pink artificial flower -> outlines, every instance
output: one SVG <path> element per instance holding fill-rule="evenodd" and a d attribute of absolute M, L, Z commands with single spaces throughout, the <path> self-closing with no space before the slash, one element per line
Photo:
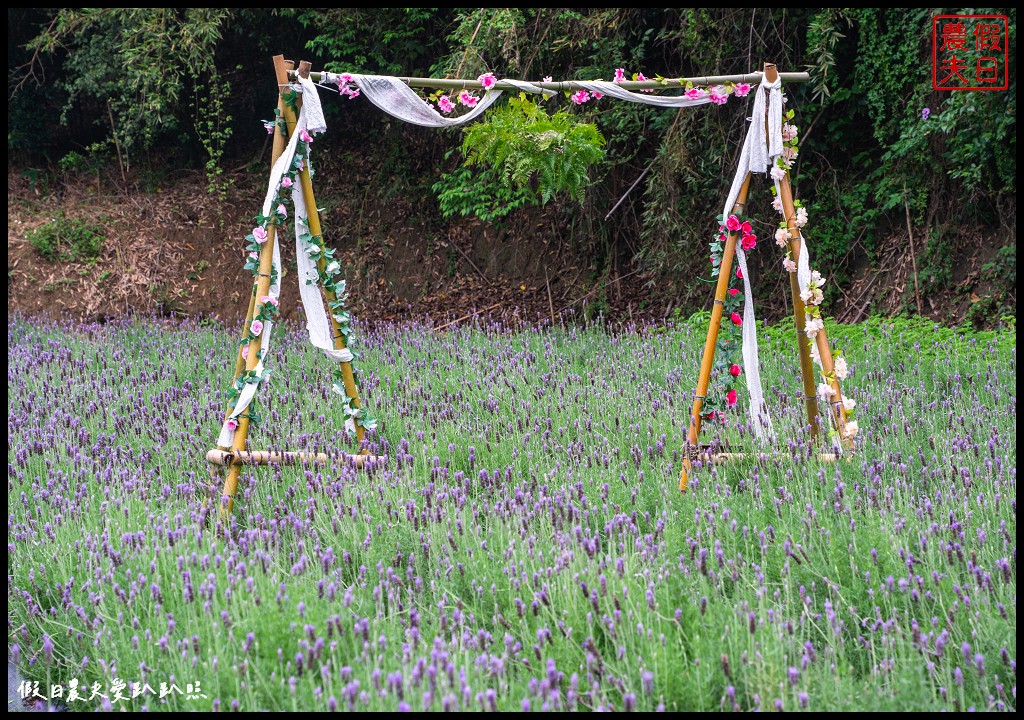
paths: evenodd
<path fill-rule="evenodd" d="M 248 256 L 249 260 L 258 260 L 259 256 L 256 252 L 250 252 Z"/>
<path fill-rule="evenodd" d="M 484 90 L 490 91 L 495 86 L 497 81 L 495 75 L 492 73 L 486 73 L 476 78 L 482 85 Z"/>
<path fill-rule="evenodd" d="M 353 82 L 353 76 L 349 73 L 342 73 L 339 77 L 339 82 L 344 83 L 349 83 Z"/>
<path fill-rule="evenodd" d="M 248 343 L 242 347 L 241 354 L 243 359 L 248 359 L 249 347 Z"/>
<path fill-rule="evenodd" d="M 749 221 L 744 221 L 740 228 L 744 234 L 748 234 L 752 232 L 752 226 Z"/>
<path fill-rule="evenodd" d="M 464 89 L 459 95 L 459 102 L 464 105 L 468 107 L 472 108 L 476 106 L 478 102 L 478 98 L 474 96 Z"/>
<path fill-rule="evenodd" d="M 230 418 L 225 423 L 227 427 L 230 431 L 234 431 L 238 426 L 238 422 L 234 418 Z"/>
<path fill-rule="evenodd" d="M 730 319 L 735 325 L 740 326 L 742 325 L 742 317 L 738 313 L 734 312 L 730 314 Z"/>
<path fill-rule="evenodd" d="M 749 93 L 751 88 L 750 84 L 746 83 L 739 83 L 734 86 L 734 91 L 737 97 L 745 97 Z"/>
<path fill-rule="evenodd" d="M 709 95 L 712 102 L 719 105 L 725 104 L 727 101 L 728 93 L 726 88 L 721 85 L 711 86 Z"/>
<path fill-rule="evenodd" d="M 584 104 L 590 100 L 590 94 L 584 90 L 580 90 L 572 94 L 571 99 L 575 104 L 580 105 Z"/>
<path fill-rule="evenodd" d="M 268 236 L 266 231 L 262 226 L 258 226 L 253 229 L 252 233 L 255 239 L 261 244 L 265 242 Z"/>
<path fill-rule="evenodd" d="M 438 106 L 441 111 L 445 113 L 449 113 L 453 111 L 454 107 L 453 103 L 448 95 L 442 95 L 438 100 Z"/>
<path fill-rule="evenodd" d="M 784 269 L 788 272 L 792 273 L 797 271 L 797 266 L 794 261 L 787 257 L 783 259 L 783 263 Z"/>
<path fill-rule="evenodd" d="M 771 168 L 770 174 L 773 179 L 781 181 L 785 178 L 786 174 L 786 170 L 776 165 Z"/>
<path fill-rule="evenodd" d="M 739 289 L 737 288 L 730 288 L 728 292 L 730 296 L 734 297 L 739 293 Z"/>
<path fill-rule="evenodd" d="M 283 203 L 277 207 L 276 212 L 281 215 L 285 218 L 287 218 L 287 210 Z"/>
<path fill-rule="evenodd" d="M 299 139 L 306 143 L 310 143 L 314 140 L 305 129 L 299 130 Z"/>
<path fill-rule="evenodd" d="M 553 78 L 549 75 L 550 76 L 545 76 L 542 80 L 542 82 L 547 83 L 553 82 Z"/>
<path fill-rule="evenodd" d="M 727 403 L 729 407 L 735 406 L 737 402 L 737 394 L 735 389 L 728 391 L 726 397 Z"/>
<path fill-rule="evenodd" d="M 723 243 L 727 241 L 728 237 L 724 234 L 720 234 L 718 237 L 718 240 Z"/>
<path fill-rule="evenodd" d="M 732 364 L 729 370 L 730 375 L 734 377 L 738 377 L 741 373 L 741 369 L 737 364 Z"/>
<path fill-rule="evenodd" d="M 737 269 L 736 273 L 736 277 L 739 279 L 743 279 L 742 269 Z"/>
<path fill-rule="evenodd" d="M 734 232 L 740 230 L 742 225 L 740 220 L 734 215 L 730 215 L 726 222 L 726 226 L 729 230 Z"/>
<path fill-rule="evenodd" d="M 253 320 L 251 324 L 250 329 L 254 336 L 259 336 L 263 329 L 263 323 L 258 320 Z"/>
<path fill-rule="evenodd" d="M 699 100 L 706 97 L 706 92 L 700 88 L 694 87 L 689 89 L 685 92 L 685 96 L 689 99 L 694 100 Z"/>
<path fill-rule="evenodd" d="M 789 239 L 789 231 L 785 228 L 778 228 L 775 233 L 775 240 L 777 245 L 784 247 L 787 243 Z"/>
<path fill-rule="evenodd" d="M 281 182 L 281 186 L 284 188 L 288 188 L 292 186 L 293 182 L 289 176 L 283 176 Z"/>
<path fill-rule="evenodd" d="M 647 81 L 648 79 L 641 73 L 637 73 L 636 80 L 639 82 Z M 641 92 L 653 93 L 653 89 L 642 89 Z"/>
<path fill-rule="evenodd" d="M 753 250 L 756 246 L 756 235 L 752 234 L 745 234 L 742 238 L 741 245 L 744 250 Z"/>
<path fill-rule="evenodd" d="M 272 305 L 277 308 L 279 302 L 278 300 L 268 295 L 260 298 L 260 302 L 265 305 L 268 304 Z"/>
<path fill-rule="evenodd" d="M 603 94 L 595 91 L 592 96 L 594 100 L 598 100 L 602 98 Z"/>
<path fill-rule="evenodd" d="M 617 83 L 625 82 L 625 75 L 624 68 L 616 68 L 613 81 Z"/>
<path fill-rule="evenodd" d="M 272 135 L 276 127 L 276 123 L 269 121 L 265 121 L 264 124 L 266 130 L 269 135 Z"/>
<path fill-rule="evenodd" d="M 777 196 L 773 199 L 772 204 L 773 208 L 779 213 L 783 213 L 783 209 L 782 202 L 780 197 Z"/>

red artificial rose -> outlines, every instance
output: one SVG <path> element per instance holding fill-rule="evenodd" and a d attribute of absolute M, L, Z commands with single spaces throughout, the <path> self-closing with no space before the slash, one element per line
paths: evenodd
<path fill-rule="evenodd" d="M 734 297 L 735 296 L 739 293 L 739 289 L 737 288 L 730 288 L 729 291 L 729 295 Z"/>
<path fill-rule="evenodd" d="M 742 233 L 748 234 L 752 232 L 752 225 L 748 222 L 743 222 L 741 226 Z"/>
<path fill-rule="evenodd" d="M 730 317 L 730 319 L 734 324 L 738 326 L 742 325 L 742 320 L 741 316 L 737 313 L 733 312 Z"/>
<path fill-rule="evenodd" d="M 742 239 L 742 246 L 744 250 L 753 250 L 756 246 L 756 235 L 750 234 L 745 234 Z"/>
<path fill-rule="evenodd" d="M 736 277 L 740 279 L 743 279 L 743 275 L 741 269 L 737 269 L 736 273 Z"/>
<path fill-rule="evenodd" d="M 740 367 L 734 363 L 730 368 L 729 371 L 732 376 L 737 377 L 740 375 L 741 371 Z"/>
<path fill-rule="evenodd" d="M 726 227 L 731 231 L 738 231 L 741 227 L 741 222 L 735 215 L 731 215 L 726 222 Z"/>
<path fill-rule="evenodd" d="M 733 389 L 728 392 L 726 396 L 727 404 L 731 407 L 735 406 L 737 402 L 737 392 Z"/>

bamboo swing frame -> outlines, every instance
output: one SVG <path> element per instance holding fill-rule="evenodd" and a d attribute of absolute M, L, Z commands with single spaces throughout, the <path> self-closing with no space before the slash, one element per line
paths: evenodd
<path fill-rule="evenodd" d="M 357 454 L 338 454 L 247 450 L 249 415 L 239 415 L 232 446 L 212 449 L 206 455 L 213 483 L 223 480 L 220 511 L 225 520 L 232 512 L 242 466 L 250 465 L 322 465 L 339 460 L 357 469 L 370 470 L 387 460 L 362 450 Z M 744 457 L 742 453 L 712 453 L 698 445 L 702 406 L 708 390 L 720 326 L 739 233 L 730 232 L 726 240 L 688 429 L 679 489 L 684 492 L 696 464 L 716 464 Z M 812 442 L 820 439 L 819 412 L 810 344 L 804 332 L 804 309 L 795 272 L 789 273 L 804 398 Z M 668 81 L 630 81 L 619 83 L 626 90 L 665 89 L 693 84 L 702 85 L 746 82 L 758 85 L 764 76 L 771 82 L 780 77 L 785 82 L 801 83 L 810 81 L 807 73 L 779 73 L 774 64 L 765 63 L 763 72 L 734 75 L 701 76 Z M 283 98 L 297 74 L 320 82 L 324 73 L 310 72 L 310 63 L 302 61 L 296 71 L 293 63 L 280 55 L 273 58 L 279 92 L 277 109 L 287 128 L 287 137 L 279 131 L 274 133 L 271 166 L 278 160 L 297 124 L 296 114 Z M 243 326 L 243 338 L 254 317 L 259 315 L 270 285 L 274 243 L 278 241 L 276 224 L 271 223 L 259 254 L 258 269 Z M 833 402 L 829 403 L 832 419 L 849 448 L 854 443 L 843 436 L 846 414 L 825 330 L 819 330 L 815 339 L 825 374 L 832 376 Z M 780 197 L 789 232 L 789 250 L 797 258 L 802 240 L 798 226 L 788 172 L 780 182 Z M 298 175 L 307 209 L 309 233 L 314 236 L 322 235 L 307 162 Z M 412 87 L 444 89 L 482 89 L 482 84 L 474 79 L 400 78 Z M 258 365 L 263 333 L 249 340 L 246 356 L 239 346 L 233 374 L 234 381 Z M 361 407 L 350 361 L 340 362 L 345 390 L 356 408 Z M 533 83 L 543 89 L 559 92 L 582 89 L 576 81 Z M 741 213 L 746 204 L 751 179 L 747 174 L 732 212 Z M 345 339 L 332 312 L 330 316 L 335 349 L 345 349 Z M 356 421 L 356 440 L 363 446 L 365 429 Z M 499 80 L 496 89 L 518 89 Z M 820 452 L 821 461 L 831 461 L 835 456 Z M 322 290 L 328 302 L 335 300 L 333 292 Z M 323 272 L 326 258 L 318 259 L 318 269 Z M 225 412 L 225 422 L 233 409 L 230 403 Z"/>

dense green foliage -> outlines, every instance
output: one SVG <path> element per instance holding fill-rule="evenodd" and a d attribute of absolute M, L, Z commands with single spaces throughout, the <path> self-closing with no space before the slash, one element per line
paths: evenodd
<path fill-rule="evenodd" d="M 504 106 L 489 113 L 483 121 L 475 123 L 466 130 L 462 148 L 468 166 L 486 164 L 500 169 L 502 181 L 506 186 L 514 184 L 519 188 L 534 183 L 543 203 L 548 202 L 555 193 L 563 192 L 573 199 L 581 202 L 589 183 L 588 168 L 603 158 L 602 147 L 606 142 L 594 124 L 577 123 L 568 112 L 562 110 L 550 116 L 544 108 L 522 94 L 509 100 Z"/>
<path fill-rule="evenodd" d="M 52 261 L 64 260 L 81 261 L 95 260 L 101 254 L 104 240 L 102 229 L 84 221 L 59 215 L 54 218 L 31 230 L 27 234 L 28 241 L 45 259 Z"/>
<path fill-rule="evenodd" d="M 875 263 L 900 242 L 908 212 L 918 232 L 918 263 L 924 292 L 951 288 L 957 278 L 957 253 L 977 241 L 977 233 L 996 239 L 990 255 L 1015 263 L 999 246 L 1010 246 L 1015 232 L 1016 117 L 1015 10 L 1010 10 L 1009 90 L 1004 92 L 936 92 L 931 81 L 932 9 L 419 8 L 293 10 L 167 9 L 9 10 L 9 148 L 55 164 L 69 151 L 104 151 L 129 174 L 164 171 L 168 163 L 206 165 L 214 187 L 226 156 L 250 157 L 274 98 L 269 56 L 278 51 L 333 70 L 474 78 L 482 72 L 521 78 L 611 78 L 615 68 L 672 76 L 752 70 L 768 59 L 785 69 L 810 69 L 813 83 L 789 89 L 803 138 L 795 185 L 812 219 L 808 231 L 833 294 L 856 266 Z M 606 100 L 577 108 L 559 98 L 551 113 L 569 112 L 608 139 L 603 156 L 590 167 L 584 206 L 568 201 L 563 209 L 573 242 L 590 249 L 598 275 L 611 268 L 613 247 L 675 285 L 707 270 L 694 252 L 714 217 L 745 126 L 742 103 L 693 111 L 665 111 Z M 532 202 L 503 188 L 501 173 L 462 170 L 459 156 L 444 157 L 454 143 L 451 134 L 415 135 L 361 104 L 327 105 L 334 128 L 323 147 L 361 148 L 382 158 L 376 182 L 388 192 L 398 177 L 404 192 L 420 193 L 421 207 L 496 220 Z M 751 214 L 770 219 L 767 193 L 755 192 Z M 412 172 L 400 157 L 409 152 L 422 159 Z M 626 202 L 605 221 L 598 221 L 626 194 Z"/>

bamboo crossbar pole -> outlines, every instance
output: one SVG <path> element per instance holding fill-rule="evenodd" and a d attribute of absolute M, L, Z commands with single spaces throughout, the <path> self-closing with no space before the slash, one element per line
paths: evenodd
<path fill-rule="evenodd" d="M 322 231 L 312 186 L 308 162 L 300 172 L 299 177 L 307 213 L 307 225 L 312 236 L 322 236 Z M 344 386 L 347 394 L 356 408 L 361 407 L 351 362 L 340 362 Z M 345 336 L 340 332 L 340 327 L 332 309 L 328 314 L 331 323 L 334 346 L 338 350 L 346 348 Z M 359 443 L 363 443 L 365 431 L 360 422 L 356 421 L 356 436 Z M 291 123 L 296 119 L 291 108 L 286 107 L 284 111 L 285 119 Z M 336 300 L 336 294 L 324 288 L 323 293 L 329 303 Z M 326 266 L 326 259 L 321 256 L 317 263 L 318 271 L 323 272 Z M 300 64 L 299 73 L 308 74 L 308 63 L 304 61 Z"/>
<path fill-rule="evenodd" d="M 763 73 L 759 72 L 742 74 L 701 76 L 668 79 L 668 85 L 658 81 L 625 81 L 617 84 L 624 89 L 632 91 L 650 89 L 671 89 L 684 87 L 689 83 L 696 85 L 713 85 L 727 83 L 760 83 Z M 412 77 L 397 78 L 412 87 L 426 88 L 480 90 L 484 87 L 479 80 Z M 585 89 L 578 81 L 566 81 L 550 82 L 537 81 L 530 83 L 545 90 L 560 91 L 571 91 Z M 808 72 L 784 72 L 779 74 L 785 83 L 806 83 L 811 80 Z M 494 88 L 501 90 L 520 90 L 514 86 L 499 79 Z M 320 82 L 323 76 L 322 72 L 310 72 L 309 77 L 315 82 Z"/>
<path fill-rule="evenodd" d="M 724 247 L 709 326 L 696 390 L 692 408 L 679 486 L 680 491 L 686 491 L 688 484 L 688 477 L 692 469 L 692 462 L 698 450 L 698 440 L 701 424 L 701 410 L 708 391 L 719 329 L 724 308 L 725 297 L 732 274 L 732 265 L 736 243 L 740 233 L 738 231 L 729 233 Z M 748 173 L 741 187 L 733 209 L 734 214 L 741 213 L 745 206 L 751 177 Z"/>
<path fill-rule="evenodd" d="M 732 461 L 738 461 L 746 459 L 758 459 L 762 458 L 774 460 L 784 460 L 792 458 L 791 454 L 780 453 L 776 452 L 767 454 L 761 453 L 754 453 L 754 454 L 739 452 L 733 453 L 729 452 L 717 453 L 701 452 L 697 459 L 703 463 L 719 465 Z M 822 452 L 817 454 L 817 460 L 821 462 L 835 462 L 837 456 L 833 453 L 826 453 Z"/>
<path fill-rule="evenodd" d="M 253 315 L 257 315 L 262 306 L 259 298 L 266 296 L 270 285 L 272 267 L 273 247 L 276 240 L 276 226 L 268 223 L 267 238 L 260 253 L 258 276 Z M 227 475 L 221 499 L 220 512 L 226 523 L 232 512 L 234 495 L 236 494 L 241 465 L 230 465 Z M 232 452 L 244 451 L 249 427 L 249 418 L 247 413 L 238 418 L 238 425 L 235 431 Z M 246 362 L 246 371 L 253 370 L 258 363 L 264 332 L 250 341 Z M 279 90 L 279 95 L 287 90 L 287 67 L 283 55 L 274 56 L 274 64 Z"/>
<path fill-rule="evenodd" d="M 364 468 L 368 462 L 383 461 L 383 457 L 365 454 L 345 454 L 333 456 L 325 453 L 264 451 L 244 451 L 230 452 L 217 449 L 209 450 L 205 458 L 212 465 L 220 466 L 241 465 L 266 465 L 275 464 L 284 466 L 309 464 L 314 465 L 327 465 L 333 461 L 340 460 L 359 469 Z"/>
<path fill-rule="evenodd" d="M 271 164 L 272 168 L 284 150 L 287 141 L 283 134 L 275 131 L 273 137 Z M 254 288 L 249 299 L 244 328 L 248 329 L 253 319 L 257 295 L 256 282 L 253 282 Z M 236 381 L 245 369 L 246 362 L 243 356 L 241 345 L 237 352 L 236 364 L 232 381 Z M 230 415 L 233 406 L 228 402 L 225 413 L 225 422 Z M 285 107 L 283 98 L 279 95 L 278 109 L 282 112 Z M 292 61 L 285 61 L 286 69 L 291 70 L 293 65 Z"/>

